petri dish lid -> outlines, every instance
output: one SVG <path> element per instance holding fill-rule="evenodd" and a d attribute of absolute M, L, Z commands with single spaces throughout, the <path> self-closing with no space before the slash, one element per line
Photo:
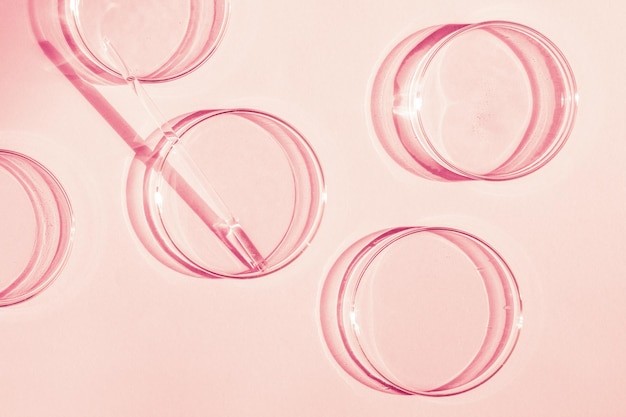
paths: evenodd
<path fill-rule="evenodd" d="M 193 274 L 208 277 L 249 278 L 262 276 L 281 269 L 292 261 L 308 246 L 320 223 L 325 199 L 324 181 L 320 166 L 314 152 L 301 134 L 285 122 L 269 114 L 247 109 L 196 111 L 173 123 L 181 141 L 174 144 L 167 142 L 148 167 L 144 189 L 144 205 L 152 231 L 160 245 L 169 256 Z"/>
<path fill-rule="evenodd" d="M 409 227 L 391 229 L 372 234 L 356 243 L 342 255 L 331 272 L 324 288 L 321 310 L 325 337 L 332 352 L 340 365 L 354 377 L 368 386 L 385 392 L 439 396 L 458 394 L 477 387 L 493 376 L 503 365 L 515 346 L 521 326 L 521 302 L 515 278 L 503 259 L 488 245 L 477 237 L 456 229 L 433 227 Z"/>
<path fill-rule="evenodd" d="M 441 39 L 425 57 L 423 66 L 415 71 L 409 90 L 411 99 L 412 115 L 411 122 L 419 140 L 435 160 L 451 171 L 474 179 L 503 180 L 515 178 L 535 171 L 550 161 L 564 145 L 572 129 L 577 107 L 577 89 L 573 72 L 563 53 L 544 35 L 529 27 L 513 22 L 489 21 L 460 27 Z"/>
<path fill-rule="evenodd" d="M 94 73 L 114 78 L 121 78 L 118 67 L 107 50 L 107 40 L 128 65 L 129 72 L 142 82 L 161 82 L 181 77 L 201 65 L 215 50 L 222 38 L 226 25 L 229 8 L 229 0 L 61 0 L 65 19 L 65 36 L 76 54 Z"/>
<path fill-rule="evenodd" d="M 563 53 L 546 37 L 532 28 L 513 22 L 489 21 L 473 24 L 446 24 L 423 29 L 410 35 L 394 48 L 379 67 L 372 89 L 372 120 L 377 134 L 387 152 L 402 166 L 412 172 L 430 179 L 454 181 L 467 179 L 497 181 L 514 179 L 534 172 L 554 158 L 569 138 L 577 111 L 578 94 L 574 74 Z"/>
<path fill-rule="evenodd" d="M 39 293 L 51 284 L 63 267 L 69 254 L 72 240 L 74 227 L 72 210 L 66 194 L 60 184 L 49 171 L 36 161 L 22 154 L 6 150 L 0 150 L 0 188 L 3 198 L 3 203 L 0 207 L 0 251 L 2 255 L 0 263 L 0 306 L 11 305 L 25 300 Z"/>

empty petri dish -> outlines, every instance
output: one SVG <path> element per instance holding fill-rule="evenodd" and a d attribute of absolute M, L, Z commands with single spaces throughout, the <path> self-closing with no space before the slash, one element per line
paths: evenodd
<path fill-rule="evenodd" d="M 93 72 L 105 79 L 118 79 L 122 77 L 118 66 L 107 49 L 111 44 L 128 65 L 128 72 L 143 82 L 161 82 L 181 77 L 201 65 L 214 51 L 221 40 L 226 26 L 229 4 L 226 0 L 59 0 L 64 37 L 80 60 Z"/>
<path fill-rule="evenodd" d="M 40 164 L 27 156 L 9 150 L 0 150 L 0 188 L 3 198 L 3 203 L 0 207 L 0 254 L 0 306 L 11 305 L 25 300 L 37 294 L 51 284 L 64 265 L 69 254 L 73 233 L 73 215 L 69 201 L 62 187 L 50 172 Z"/>
<path fill-rule="evenodd" d="M 484 241 L 463 231 L 440 227 L 407 227 L 390 229 L 368 235 L 347 249 L 332 268 L 323 290 L 321 314 L 324 336 L 336 360 L 349 374 L 370 387 L 390 393 L 443 396 L 461 393 L 481 385 L 499 370 L 512 352 L 517 340 L 522 321 L 520 296 L 514 276 L 504 260 Z"/>
<path fill-rule="evenodd" d="M 491 21 L 474 24 L 451 24 L 432 27 L 414 33 L 397 45 L 379 68 L 372 91 L 372 115 L 375 129 L 385 148 L 397 162 L 409 170 L 427 177 L 446 180 L 472 179 L 507 180 L 531 173 L 549 162 L 563 146 L 571 132 L 577 105 L 577 90 L 573 74 L 564 56 L 550 40 L 531 28 L 513 22 Z"/>
<path fill-rule="evenodd" d="M 148 165 L 144 185 L 144 205 L 151 231 L 165 252 L 192 274 L 208 277 L 249 278 L 262 276 L 282 268 L 296 258 L 309 244 L 320 222 L 325 200 L 323 175 L 315 154 L 306 141 L 296 130 L 276 117 L 255 110 L 231 109 L 194 112 L 171 123 L 180 139 L 175 143 L 167 141 Z"/>

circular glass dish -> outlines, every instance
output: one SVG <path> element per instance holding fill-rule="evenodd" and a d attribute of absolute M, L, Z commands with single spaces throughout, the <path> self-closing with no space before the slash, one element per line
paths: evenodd
<path fill-rule="evenodd" d="M 229 0 L 59 0 L 62 13 L 62 25 L 65 37 L 75 54 L 92 72 L 104 78 L 120 79 L 119 65 L 107 49 L 107 42 L 115 48 L 117 54 L 123 58 L 129 73 L 142 82 L 162 82 L 178 78 L 192 71 L 204 62 L 214 51 L 222 38 L 226 25 L 229 8 Z"/>
<path fill-rule="evenodd" d="M 504 260 L 484 241 L 460 230 L 438 227 L 408 227 L 390 229 L 371 234 L 352 245 L 336 262 L 323 289 L 321 314 L 324 336 L 336 361 L 351 375 L 368 386 L 385 392 L 434 396 L 453 395 L 475 388 L 490 378 L 502 367 L 515 346 L 522 323 L 521 302 L 515 278 Z"/>
<path fill-rule="evenodd" d="M 2 193 L 3 202 L 0 206 L 0 251 L 1 255 L 0 278 L 0 306 L 11 305 L 25 300 L 39 293 L 52 283 L 64 265 L 69 254 L 73 235 L 73 214 L 68 198 L 60 184 L 49 171 L 37 162 L 22 154 L 6 150 L 0 150 L 0 189 Z"/>
<path fill-rule="evenodd" d="M 180 118 L 172 124 L 180 139 L 178 143 L 166 142 L 148 165 L 144 185 L 144 205 L 151 231 L 167 254 L 191 273 L 208 277 L 249 278 L 262 276 L 280 269 L 296 258 L 309 244 L 320 223 L 325 199 L 323 175 L 316 156 L 304 138 L 291 126 L 271 115 L 248 109 L 199 111 Z"/>
<path fill-rule="evenodd" d="M 522 176 L 537 170 L 553 158 L 566 142 L 572 128 L 577 104 L 577 89 L 572 71 L 564 56 L 550 40 L 531 28 L 513 22 L 492 21 L 475 24 L 441 25 L 422 30 L 406 38 L 390 53 L 377 74 L 372 92 L 372 115 L 375 129 L 385 148 L 397 162 L 409 170 L 428 177 L 446 180 L 472 179 L 505 180 Z"/>

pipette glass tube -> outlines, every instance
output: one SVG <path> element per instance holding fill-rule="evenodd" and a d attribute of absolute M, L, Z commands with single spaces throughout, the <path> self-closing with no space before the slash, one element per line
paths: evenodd
<path fill-rule="evenodd" d="M 179 157 L 170 160 L 178 162 L 173 167 L 194 193 L 206 203 L 204 212 L 209 214 L 205 217 L 209 227 L 240 260 L 253 270 L 264 270 L 264 259 L 236 219 L 226 206 L 221 198 L 204 174 L 195 165 L 194 161 L 185 151 L 185 147 L 180 147 L 176 149 Z M 132 89 L 146 111 L 163 135 L 169 145 L 174 146 L 179 142 L 180 138 L 170 124 L 165 119 L 154 102 L 147 93 L 136 76 L 130 73 L 128 67 L 108 38 L 104 38 L 105 49 L 109 55 L 117 64 L 123 78 Z M 161 144 L 157 143 L 150 146 L 153 150 Z"/>

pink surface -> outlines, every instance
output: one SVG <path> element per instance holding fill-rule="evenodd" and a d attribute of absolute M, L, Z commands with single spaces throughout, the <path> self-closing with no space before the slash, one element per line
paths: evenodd
<path fill-rule="evenodd" d="M 10 416 L 384 416 L 551 416 L 622 415 L 626 410 L 623 388 L 626 384 L 626 332 L 623 324 L 626 263 L 623 156 L 626 152 L 623 129 L 626 62 L 619 44 L 626 35 L 622 24 L 626 9 L 613 3 L 466 1 L 445 0 L 432 5 L 400 0 L 385 2 L 309 2 L 232 0 L 231 18 L 223 42 L 207 63 L 183 79 L 146 88 L 168 119 L 198 109 L 245 107 L 273 113 L 298 128 L 316 151 L 326 177 L 328 200 L 321 226 L 310 247 L 294 263 L 269 276 L 253 280 L 209 280 L 189 277 L 159 262 L 136 235 L 126 205 L 126 186 L 134 152 L 39 48 L 29 20 L 27 3 L 4 2 L 0 20 L 1 73 L 0 147 L 30 155 L 51 170 L 67 190 L 76 216 L 76 233 L 70 259 L 55 283 L 36 298 L 0 311 L 0 414 Z M 441 225 L 463 229 L 486 240 L 506 259 L 517 278 L 524 304 L 524 327 L 511 358 L 494 378 L 470 392 L 443 398 L 394 395 L 377 391 L 355 380 L 338 365 L 323 338 L 319 314 L 322 285 L 335 260 L 352 243 L 372 231 L 403 225 Z M 390 49 L 410 33 L 435 24 L 474 22 L 496 19 L 512 20 L 537 29 L 558 45 L 570 62 L 579 87 L 579 109 L 571 138 L 554 160 L 530 176 L 500 183 L 429 181 L 400 168 L 377 141 L 369 114 L 370 89 L 377 69 Z M 126 86 L 108 86 L 99 89 L 137 132 L 148 134 L 154 126 Z"/>

